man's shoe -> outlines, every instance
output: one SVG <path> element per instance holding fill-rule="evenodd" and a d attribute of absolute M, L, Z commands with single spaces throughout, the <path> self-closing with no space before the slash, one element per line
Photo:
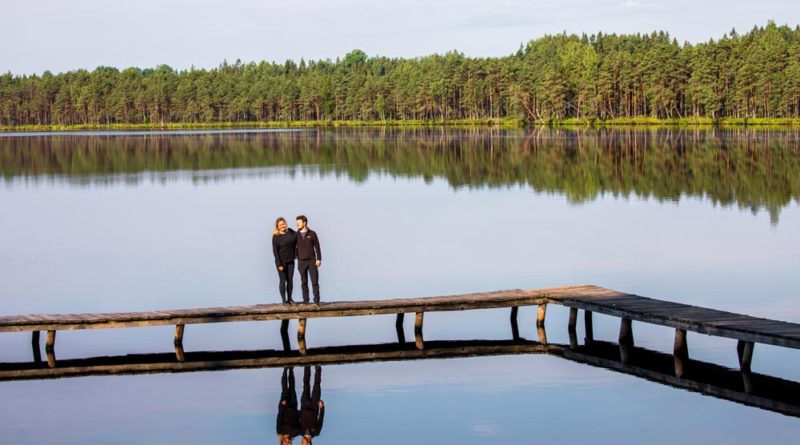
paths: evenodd
<path fill-rule="evenodd" d="M 317 299 L 318 300 L 314 300 L 314 305 L 319 305 L 320 303 L 321 302 Z"/>

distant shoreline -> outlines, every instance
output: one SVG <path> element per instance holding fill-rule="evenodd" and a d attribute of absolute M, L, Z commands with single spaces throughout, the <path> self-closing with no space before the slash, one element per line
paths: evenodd
<path fill-rule="evenodd" d="M 615 118 L 606 120 L 586 118 L 544 119 L 531 122 L 510 118 L 480 119 L 422 120 L 386 120 L 296 121 L 179 123 L 111 124 L 30 125 L 0 126 L 0 132 L 33 132 L 103 130 L 181 130 L 204 129 L 289 128 L 323 128 L 392 127 L 491 127 L 515 129 L 542 127 L 578 127 L 595 128 L 629 126 L 640 127 L 800 127 L 800 118 L 724 118 L 716 120 L 708 118 L 682 118 L 666 119 L 646 117 L 632 117 L 628 118 Z"/>

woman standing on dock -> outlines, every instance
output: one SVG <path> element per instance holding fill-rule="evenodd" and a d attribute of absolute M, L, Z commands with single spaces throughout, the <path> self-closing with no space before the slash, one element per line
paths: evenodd
<path fill-rule="evenodd" d="M 296 242 L 297 244 L 296 232 L 288 227 L 286 221 L 283 217 L 279 217 L 275 223 L 275 228 L 273 232 L 272 245 L 275 262 L 279 277 L 279 290 L 283 304 L 290 304 L 294 303 L 292 299 L 294 264 L 296 253 Z"/>

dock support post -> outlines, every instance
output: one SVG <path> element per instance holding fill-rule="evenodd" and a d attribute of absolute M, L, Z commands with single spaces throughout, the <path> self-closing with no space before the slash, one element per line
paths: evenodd
<path fill-rule="evenodd" d="M 570 349 L 574 350 L 578 347 L 577 334 L 577 329 L 576 329 L 578 314 L 578 309 L 571 307 L 569 314 L 568 329 Z"/>
<path fill-rule="evenodd" d="M 48 330 L 47 333 L 46 346 L 46 350 L 54 350 L 54 346 L 56 337 L 56 331 L 54 330 Z"/>
<path fill-rule="evenodd" d="M 423 324 L 424 312 L 417 312 L 415 319 L 415 342 L 417 349 L 424 350 L 423 328 Z"/>
<path fill-rule="evenodd" d="M 511 309 L 510 317 L 510 321 L 512 333 L 512 340 L 519 340 L 520 338 L 518 324 L 518 307 L 514 305 Z"/>
<path fill-rule="evenodd" d="M 585 339 L 584 343 L 587 345 L 591 344 L 594 340 L 593 335 L 593 325 L 592 312 L 585 309 L 584 313 L 585 335 Z"/>
<path fill-rule="evenodd" d="M 399 345 L 405 344 L 404 324 L 403 326 L 404 320 L 404 313 L 398 313 L 396 319 L 395 326 Z"/>
<path fill-rule="evenodd" d="M 185 355 L 183 345 L 184 324 L 177 324 L 174 337 L 174 344 L 176 359 L 181 362 L 185 360 Z"/>
<path fill-rule="evenodd" d="M 619 336 L 619 341 L 618 339 L 620 345 L 630 346 L 634 346 L 634 341 L 632 327 L 632 320 L 628 318 L 622 318 L 621 320 Z"/>
<path fill-rule="evenodd" d="M 739 340 L 737 346 L 738 358 L 739 356 L 740 369 L 744 371 L 750 371 L 753 353 L 754 346 L 753 342 Z"/>
<path fill-rule="evenodd" d="M 686 330 L 678 328 L 676 328 L 675 332 L 674 349 L 673 353 L 674 363 L 674 368 L 675 376 L 680 378 L 684 376 L 685 372 L 685 363 L 688 358 L 688 348 L 686 336 Z"/>
<path fill-rule="evenodd" d="M 33 358 L 35 363 L 40 363 L 42 360 L 41 356 L 40 341 L 40 331 L 32 331 L 32 339 L 31 343 L 33 352 Z"/>
<path fill-rule="evenodd" d="M 56 362 L 54 348 L 56 336 L 56 330 L 47 330 L 46 348 L 45 349 L 46 351 L 48 366 L 52 368 L 56 366 Z"/>
<path fill-rule="evenodd" d="M 174 344 L 176 347 L 182 345 L 185 326 L 184 324 L 177 324 L 176 327 L 174 338 Z"/>
<path fill-rule="evenodd" d="M 674 355 L 684 357 L 684 358 L 688 356 L 688 347 L 686 337 L 686 330 L 678 328 L 677 327 L 675 331 L 674 348 Z"/>
<path fill-rule="evenodd" d="M 576 331 L 576 327 L 578 314 L 578 309 L 576 308 L 570 308 L 568 326 L 568 331 L 570 332 L 574 332 Z"/>
<path fill-rule="evenodd" d="M 620 354 L 620 359 L 623 364 L 627 364 L 630 363 L 632 348 L 634 345 L 634 341 L 632 329 L 632 320 L 627 318 L 622 318 L 621 321 L 618 341 Z"/>
<path fill-rule="evenodd" d="M 281 320 L 281 324 L 280 333 L 284 352 L 287 352 L 291 350 L 290 339 L 289 340 L 288 330 L 290 321 L 287 319 L 283 319 L 285 320 Z"/>
<path fill-rule="evenodd" d="M 537 327 L 540 326 L 544 326 L 547 307 L 547 303 L 541 303 L 543 304 L 539 304 L 537 314 Z"/>
<path fill-rule="evenodd" d="M 306 343 L 305 339 L 306 325 L 307 319 L 302 318 L 298 320 L 298 349 L 301 354 L 304 355 L 307 353 Z"/>

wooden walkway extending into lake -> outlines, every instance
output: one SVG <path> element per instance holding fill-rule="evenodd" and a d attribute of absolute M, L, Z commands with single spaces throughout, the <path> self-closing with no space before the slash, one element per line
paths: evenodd
<path fill-rule="evenodd" d="M 177 356 L 181 356 L 185 325 L 205 323 L 266 320 L 283 320 L 282 331 L 286 330 L 290 319 L 298 319 L 299 350 L 306 353 L 305 335 L 308 318 L 361 316 L 380 314 L 397 314 L 396 326 L 398 339 L 404 339 L 402 319 L 406 313 L 415 313 L 415 342 L 418 349 L 425 349 L 422 333 L 424 313 L 436 311 L 454 311 L 497 308 L 511 308 L 512 331 L 517 339 L 517 313 L 520 306 L 538 305 L 537 320 L 540 344 L 547 344 L 544 327 L 547 304 L 559 304 L 570 308 L 568 327 L 572 347 L 578 345 L 575 335 L 579 309 L 583 310 L 587 344 L 593 341 L 592 312 L 620 317 L 619 345 L 634 346 L 632 321 L 643 322 L 675 328 L 674 355 L 688 358 L 687 331 L 735 339 L 739 341 L 737 349 L 742 369 L 749 369 L 755 343 L 760 343 L 800 349 L 800 324 L 765 319 L 638 296 L 590 285 L 584 285 L 532 290 L 513 290 L 437 297 L 333 302 L 316 305 L 301 304 L 291 305 L 275 304 L 125 313 L 0 316 L 0 332 L 32 331 L 34 357 L 39 356 L 39 331 L 47 331 L 46 348 L 50 365 L 55 368 L 54 350 L 56 331 L 63 330 L 176 325 L 174 341 Z"/>

